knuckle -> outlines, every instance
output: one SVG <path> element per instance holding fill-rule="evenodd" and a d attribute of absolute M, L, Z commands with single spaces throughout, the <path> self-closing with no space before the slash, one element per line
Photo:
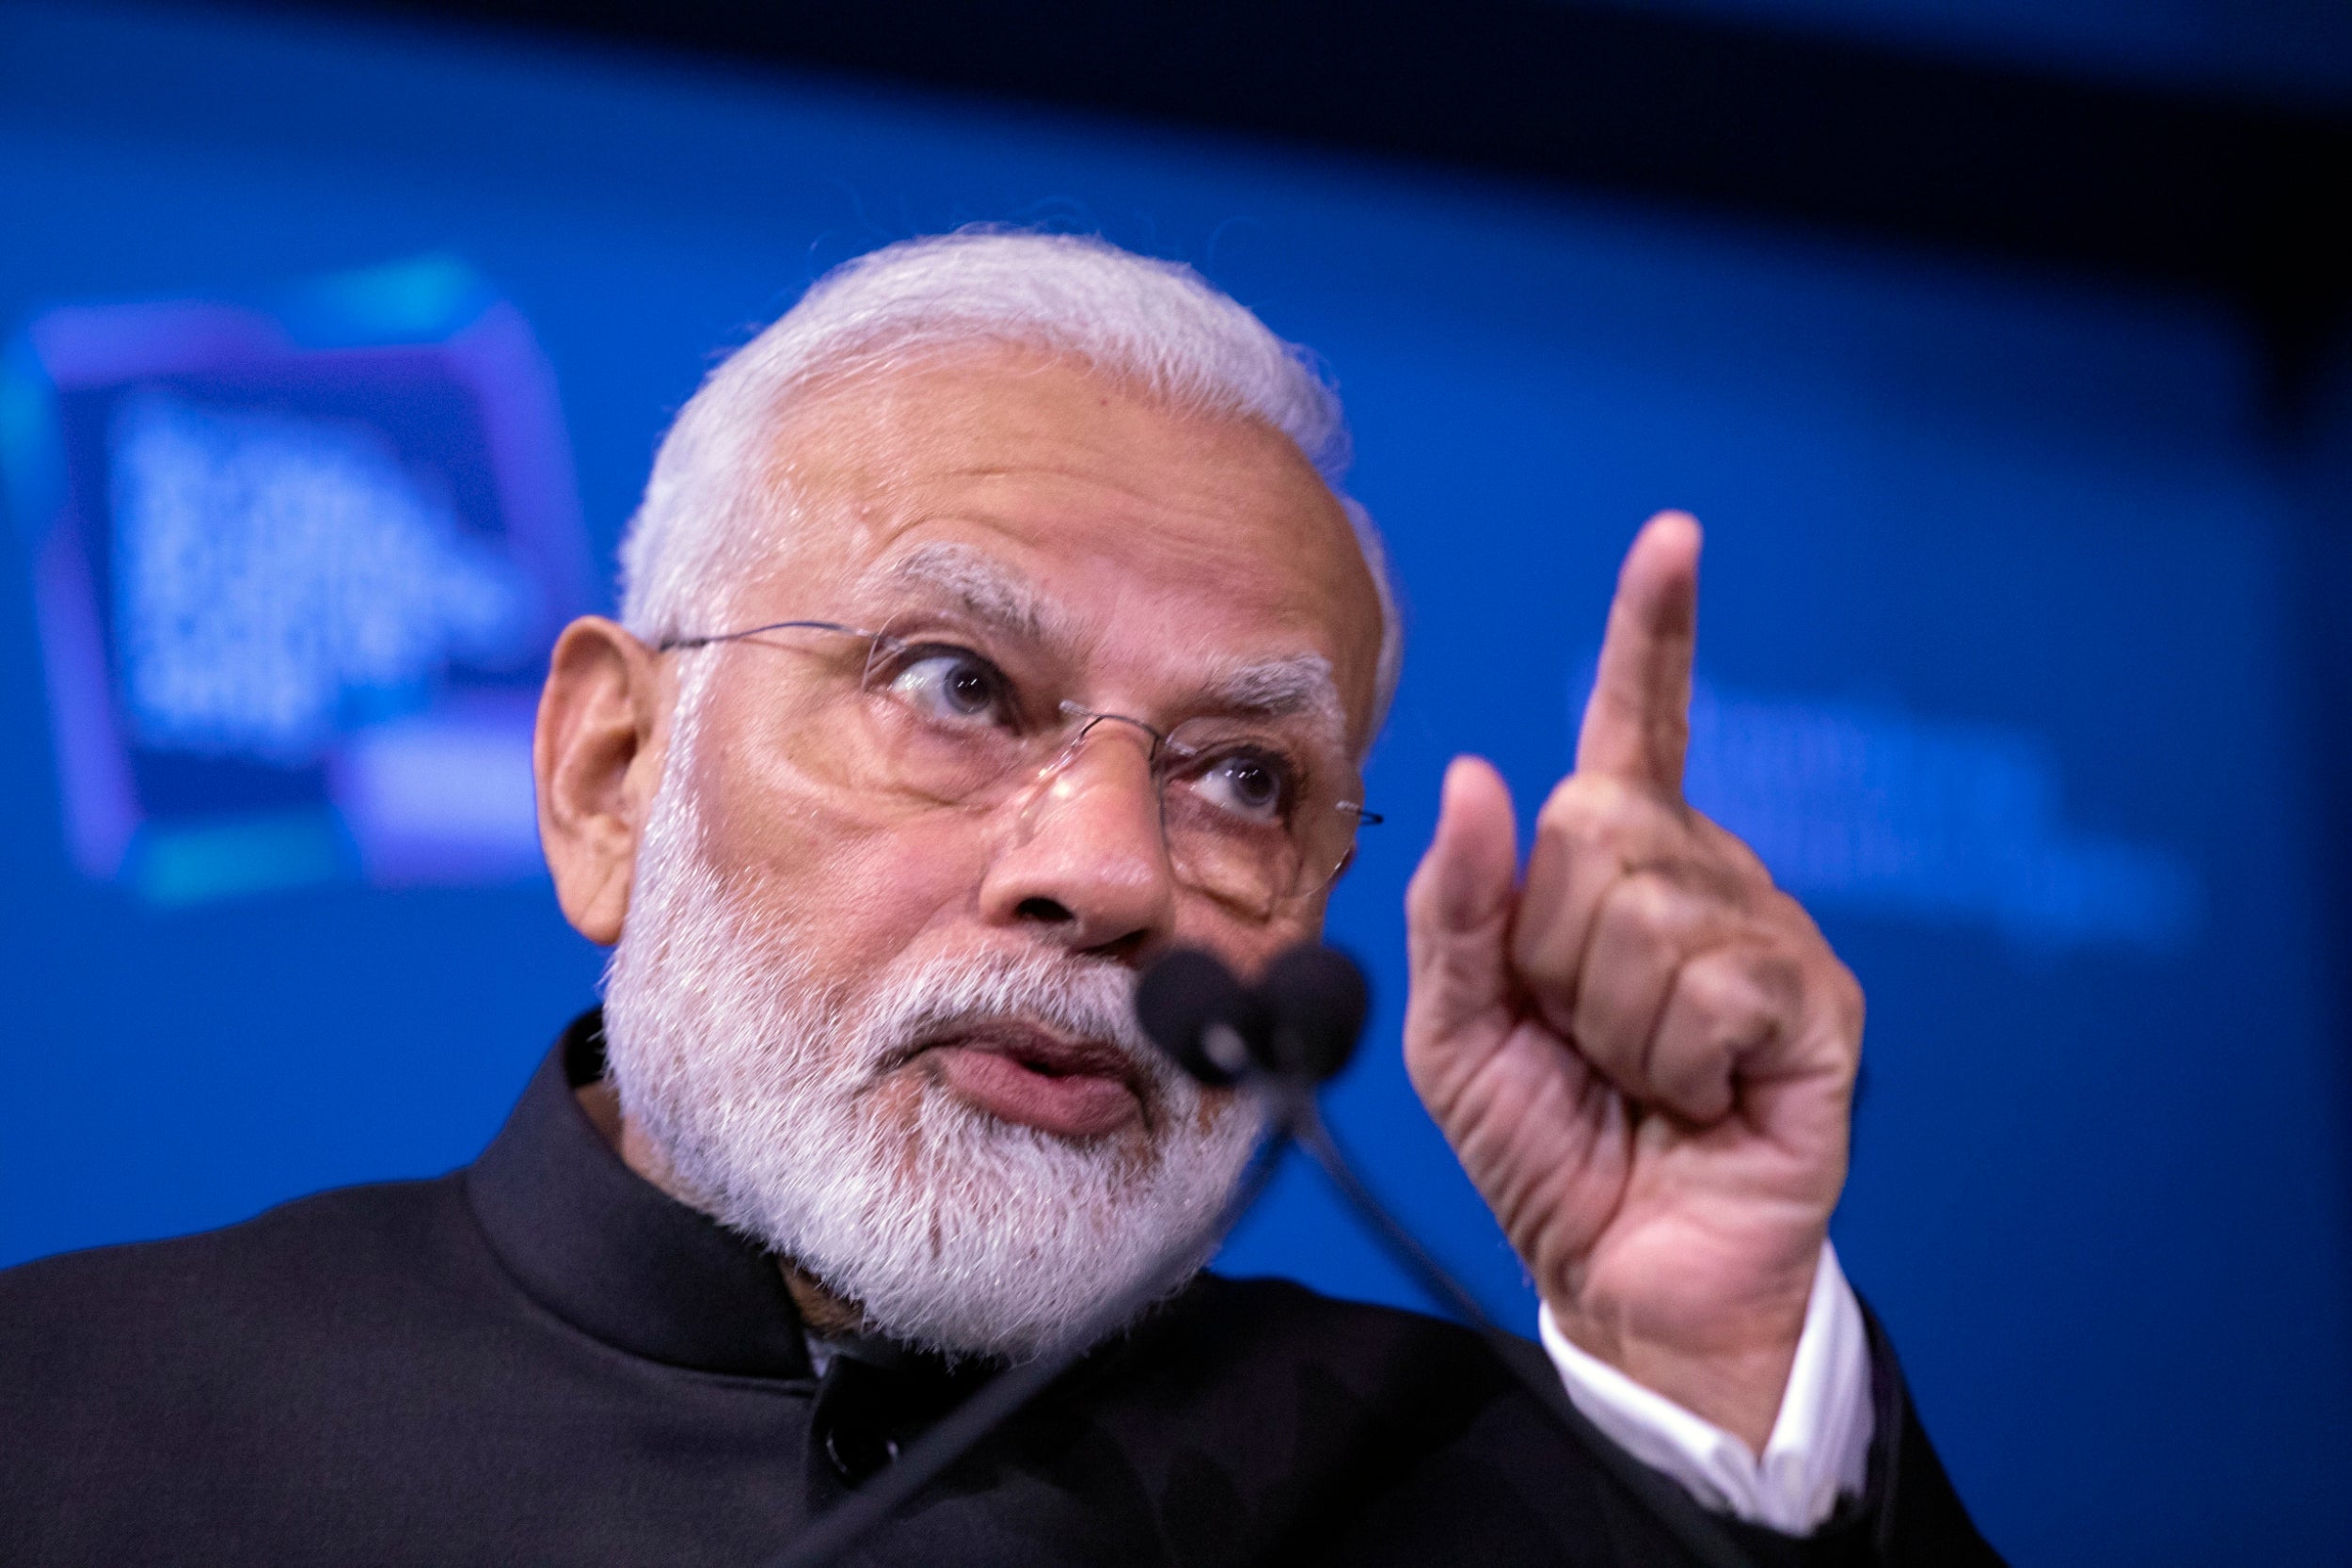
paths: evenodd
<path fill-rule="evenodd" d="M 1794 936 L 1806 945 L 1818 945 L 1826 950 L 1826 945 L 1809 913 L 1797 898 L 1774 886 L 1761 904 L 1768 919 L 1774 927 Z"/>
<path fill-rule="evenodd" d="M 1750 966 L 1724 957 L 1714 956 L 1687 965 L 1677 985 L 1686 1008 L 1692 1013 L 1704 1035 L 1716 1046 L 1746 1043 L 1774 1014 L 1769 987 Z"/>
<path fill-rule="evenodd" d="M 1694 834 L 1705 847 L 1711 857 L 1730 874 L 1747 885 L 1778 891 L 1770 869 L 1753 848 L 1744 840 L 1702 814 L 1692 811 L 1690 816 Z"/>
<path fill-rule="evenodd" d="M 1867 997 L 1859 980 L 1842 962 L 1834 961 L 1830 986 L 1831 1005 L 1840 1024 L 1858 1042 L 1864 1029 L 1867 1014 Z"/>
<path fill-rule="evenodd" d="M 1647 870 L 1621 878 L 1610 893 L 1604 917 L 1614 927 L 1630 929 L 1629 934 L 1655 938 L 1677 933 L 1691 925 L 1691 897 L 1664 875 Z"/>
<path fill-rule="evenodd" d="M 1753 988 L 1741 966 L 1730 961 L 1720 952 L 1705 955 L 1684 965 L 1677 978 L 1677 991 L 1685 1002 L 1711 1013 L 1719 1013 L 1731 1006 L 1750 1003 L 1754 998 Z"/>
<path fill-rule="evenodd" d="M 1622 781 L 1600 773 L 1580 772 L 1565 778 L 1552 792 L 1538 816 L 1539 833 L 1578 843 L 1598 843 L 1631 830 L 1643 803 L 1638 791 Z"/>
<path fill-rule="evenodd" d="M 1746 924 L 1735 901 L 1729 899 L 1702 873 L 1679 864 L 1656 864 L 1625 874 L 1612 886 L 1600 914 L 1613 945 L 1670 950 L 1679 956 L 1693 956 L 1740 932 Z"/>

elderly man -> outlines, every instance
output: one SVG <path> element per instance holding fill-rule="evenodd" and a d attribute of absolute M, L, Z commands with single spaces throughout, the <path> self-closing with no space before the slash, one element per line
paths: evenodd
<path fill-rule="evenodd" d="M 612 955 L 603 1009 L 574 1023 L 481 1160 L 446 1179 L 319 1196 L 213 1235 L 51 1259 L 0 1276 L 0 1519 L 10 1562 L 761 1562 L 998 1367 L 1049 1350 L 1218 1208 L 1261 1132 L 1252 1101 L 1187 1081 L 1140 1040 L 1130 1004 L 1139 968 L 1184 944 L 1249 970 L 1316 931 L 1362 810 L 1359 768 L 1397 678 L 1399 626 L 1371 521 L 1338 487 L 1347 445 L 1334 399 L 1302 356 L 1188 272 L 1075 238 L 973 232 L 894 246 L 844 267 L 714 374 L 669 433 L 626 544 L 622 619 L 575 622 L 554 647 L 535 745 L 543 841 L 564 914 Z M 1699 538 L 1690 519 L 1666 514 L 1643 530 L 1625 563 L 1573 774 L 1550 797 L 1522 876 L 1502 781 L 1461 759 L 1409 898 L 1411 1076 L 1539 1287 L 1549 1401 L 1470 1334 L 1415 1316 L 1204 1275 L 1112 1338 L 866 1544 L 870 1560 L 906 1562 L 1993 1561 L 1951 1493 L 1825 1240 L 1844 1172 L 1863 1006 L 1854 981 L 1751 853 L 1679 800 Z"/>

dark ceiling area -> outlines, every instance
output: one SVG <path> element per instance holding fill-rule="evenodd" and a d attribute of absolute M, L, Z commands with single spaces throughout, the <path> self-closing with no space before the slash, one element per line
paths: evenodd
<path fill-rule="evenodd" d="M 309 0 L 310 8 L 428 14 L 1047 103 L 1437 163 L 2229 299 L 2263 337 L 2284 413 L 2352 309 L 2352 225 L 2329 220 L 2352 193 L 2352 115 L 2065 75 L 1719 20 L 1555 0 L 1212 0 L 1102 5 L 1067 0 Z"/>

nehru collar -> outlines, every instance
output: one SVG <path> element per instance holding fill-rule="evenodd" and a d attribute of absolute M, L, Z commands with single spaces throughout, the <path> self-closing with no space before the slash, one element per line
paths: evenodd
<path fill-rule="evenodd" d="M 802 1323 L 776 1259 L 761 1247 L 665 1195 L 628 1168 L 589 1119 L 573 1092 L 603 1075 L 605 1052 L 600 1008 L 576 1019 L 532 1077 L 505 1126 L 463 1178 L 468 1199 L 492 1249 L 521 1288 L 546 1309 L 590 1336 L 635 1355 L 669 1365 L 723 1374 L 803 1380 L 813 1377 Z"/>

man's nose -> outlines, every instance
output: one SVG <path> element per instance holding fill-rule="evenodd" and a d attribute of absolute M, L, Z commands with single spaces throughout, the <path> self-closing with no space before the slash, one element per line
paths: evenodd
<path fill-rule="evenodd" d="M 1036 935 L 1076 950 L 1128 957 L 1147 950 L 1173 931 L 1175 894 L 1164 837 L 1149 733 L 1123 721 L 1097 722 L 1049 768 L 1017 805 L 1010 839 L 993 863 L 981 888 L 982 916 L 993 923 L 1025 927 Z"/>

